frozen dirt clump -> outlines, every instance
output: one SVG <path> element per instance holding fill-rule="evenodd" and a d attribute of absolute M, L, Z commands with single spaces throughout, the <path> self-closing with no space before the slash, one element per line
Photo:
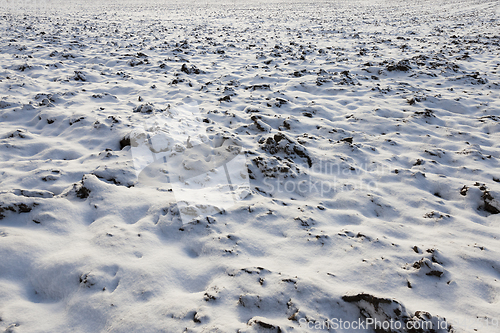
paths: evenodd
<path fill-rule="evenodd" d="M 261 145 L 261 149 L 271 154 L 271 155 L 275 155 L 279 153 L 283 153 L 284 157 L 288 159 L 294 160 L 298 157 L 304 160 L 307 164 L 309 168 L 312 166 L 312 160 L 307 151 L 306 148 L 301 145 L 300 144 L 283 133 L 279 132 L 279 133 L 273 135 L 266 138 L 262 138 L 259 142 Z"/>
<path fill-rule="evenodd" d="M 264 157 L 260 156 L 252 159 L 253 164 L 255 164 L 263 176 L 271 178 L 280 178 L 278 177 L 287 178 L 289 177 L 294 178 L 300 173 L 300 171 L 297 166 L 290 161 L 279 157 Z M 249 168 L 249 175 L 250 179 L 256 179 L 256 172 Z"/>
<path fill-rule="evenodd" d="M 73 79 L 76 81 L 86 82 L 87 81 L 86 76 L 83 72 L 79 71 L 74 71 L 74 74 Z"/>
<path fill-rule="evenodd" d="M 141 60 L 139 59 L 132 59 L 127 62 L 127 64 L 131 67 L 133 67 L 138 66 L 143 64 L 145 63 Z"/>
<path fill-rule="evenodd" d="M 493 195 L 486 185 L 487 184 L 476 182 L 473 188 L 465 185 L 460 189 L 460 194 L 465 197 L 469 196 L 474 198 L 478 207 L 476 208 L 480 211 L 485 211 L 491 214 L 500 214 L 500 202 Z"/>
<path fill-rule="evenodd" d="M 490 193 L 489 191 L 485 191 L 482 196 L 482 198 L 484 201 L 484 209 L 488 212 L 492 214 L 499 214 L 500 212 L 500 202 L 494 198 L 493 197 Z"/>
<path fill-rule="evenodd" d="M 202 74 L 203 72 L 194 65 L 189 66 L 189 67 L 185 64 L 183 64 L 181 68 L 181 71 L 189 75 L 190 74 Z"/>
<path fill-rule="evenodd" d="M 1 220 L 6 217 L 6 213 L 10 211 L 10 212 L 17 213 L 28 213 L 37 205 L 39 204 L 35 203 L 28 204 L 24 203 L 15 203 L 13 204 L 0 204 L 0 220 Z"/>
<path fill-rule="evenodd" d="M 393 63 L 389 65 L 386 67 L 388 71 L 401 71 L 405 72 L 410 70 L 411 68 L 409 60 L 405 60 L 407 59 L 399 61 L 395 64 Z"/>
<path fill-rule="evenodd" d="M 148 114 L 152 113 L 155 109 L 153 104 L 148 102 L 149 103 L 142 104 L 136 107 L 134 111 L 134 112 L 139 113 L 144 113 Z"/>

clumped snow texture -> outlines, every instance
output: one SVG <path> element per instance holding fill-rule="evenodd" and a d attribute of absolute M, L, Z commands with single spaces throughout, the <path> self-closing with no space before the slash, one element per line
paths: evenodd
<path fill-rule="evenodd" d="M 447 320 L 448 326 L 436 332 L 497 332 L 500 318 L 500 99 L 500 14 L 497 0 L 431 1 L 237 2 L 121 2 L 46 1 L 20 4 L 1 2 L 0 44 L 0 330 L 10 332 L 311 332 L 307 325 L 335 318 L 350 321 L 367 318 L 408 322 Z M 134 126 L 183 104 L 198 104 L 210 140 L 232 139 L 244 148 L 252 192 L 228 210 L 184 225 L 168 181 L 138 182 L 131 155 L 130 132 Z M 151 166 L 150 174 L 160 175 L 161 166 Z"/>

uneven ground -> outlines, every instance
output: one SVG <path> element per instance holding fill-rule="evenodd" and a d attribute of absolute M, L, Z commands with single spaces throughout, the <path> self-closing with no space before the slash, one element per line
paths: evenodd
<path fill-rule="evenodd" d="M 18 9 L 4 0 L 0 30 L 0 329 L 10 332 L 306 332 L 328 319 L 356 320 L 368 318 L 409 323 L 447 321 L 437 332 L 497 332 L 500 318 L 500 74 L 500 13 L 497 1 L 371 1 L 222 3 L 218 2 L 121 3 L 104 0 L 91 4 L 75 1 L 62 4 L 48 1 Z M 141 183 L 136 176 L 127 134 L 139 124 L 188 103 L 199 107 L 209 140 L 231 139 L 244 149 L 251 186 L 250 195 L 218 215 L 182 224 L 170 183 Z M 330 332 L 351 332 L 355 330 L 330 328 Z"/>

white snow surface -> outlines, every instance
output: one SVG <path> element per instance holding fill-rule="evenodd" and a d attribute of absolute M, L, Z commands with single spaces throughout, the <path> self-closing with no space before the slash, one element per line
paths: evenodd
<path fill-rule="evenodd" d="M 374 328 L 325 327 L 326 320 L 356 321 L 370 319 L 403 323 L 446 323 L 435 332 L 500 332 L 500 6 L 497 0 L 392 1 L 110 1 L 2 1 L 0 10 L 0 332 L 375 332 Z M 168 134 L 173 145 L 166 156 L 172 166 L 146 160 L 135 166 L 129 138 L 134 129 L 166 115 L 172 119 Z M 224 198 L 233 185 L 225 183 L 225 174 L 251 187 Z M 236 147 L 244 158 L 231 163 L 223 159 Z M 195 219 L 186 222 L 179 209 L 195 210 Z M 199 113 L 192 129 L 186 108 Z M 185 139 L 190 130 L 199 134 L 194 145 Z M 392 332 L 412 332 L 401 327 Z"/>

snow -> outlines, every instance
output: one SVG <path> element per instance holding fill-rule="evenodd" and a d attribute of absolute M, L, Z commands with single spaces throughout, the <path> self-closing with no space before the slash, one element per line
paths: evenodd
<path fill-rule="evenodd" d="M 23 3 L 1 2 L 0 101 L 0 330 L 7 332 L 374 332 L 374 328 L 328 327 L 325 323 L 380 321 L 407 325 L 431 323 L 436 332 L 498 332 L 500 317 L 500 100 L 500 6 L 493 0 L 399 1 L 240 1 L 96 2 L 49 0 Z M 392 326 L 393 333 L 410 330 Z"/>

